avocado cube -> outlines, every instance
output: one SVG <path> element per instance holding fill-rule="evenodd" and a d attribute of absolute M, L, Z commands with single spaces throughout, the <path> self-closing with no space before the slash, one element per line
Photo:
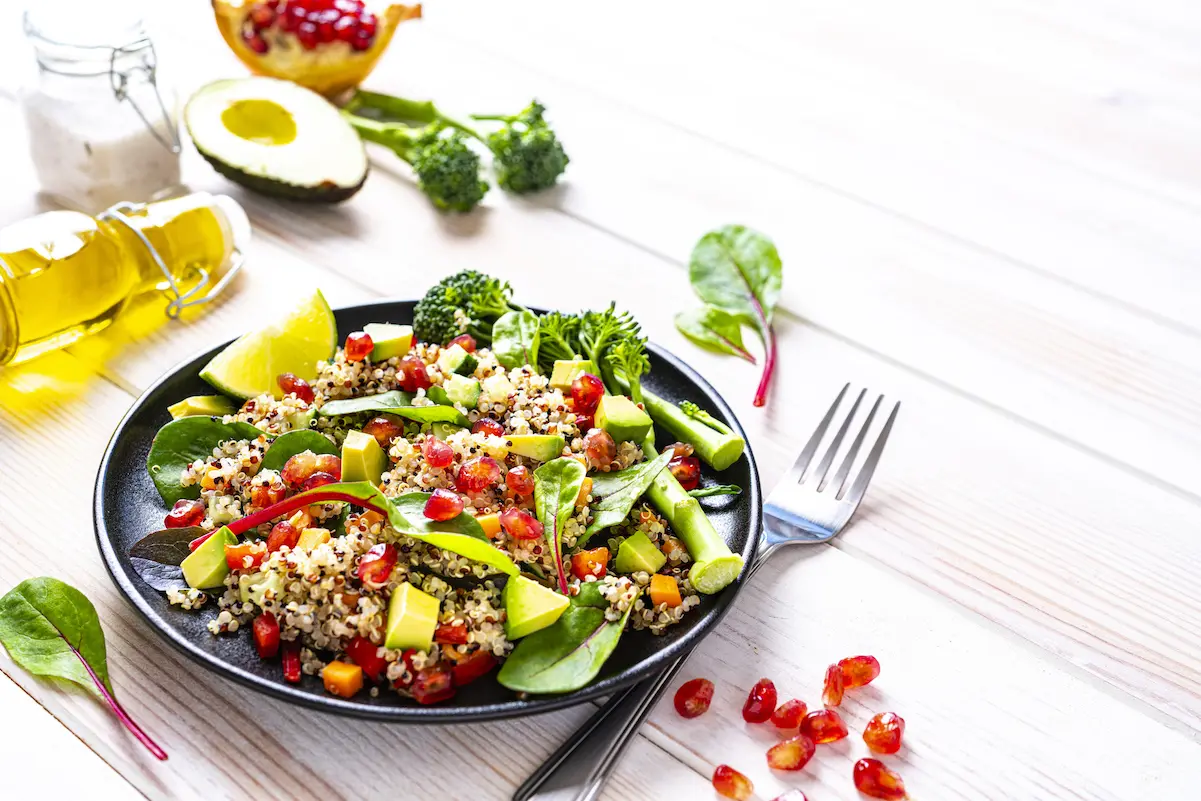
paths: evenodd
<path fill-rule="evenodd" d="M 597 371 L 591 360 L 555 360 L 549 384 L 552 389 L 569 390 L 575 379 L 586 373 L 596 375 Z"/>
<path fill-rule="evenodd" d="M 405 581 L 394 590 L 390 600 L 386 626 L 385 647 L 392 649 L 403 649 L 412 648 L 422 651 L 428 651 L 432 646 L 434 632 L 437 625 L 440 608 L 440 602 L 437 598 L 422 591 Z"/>
<path fill-rule="evenodd" d="M 551 625 L 558 620 L 570 603 L 568 598 L 524 576 L 513 576 L 508 579 L 502 592 L 502 603 L 506 611 L 505 630 L 506 637 L 511 640 L 521 638 Z"/>
<path fill-rule="evenodd" d="M 651 418 L 627 397 L 620 395 L 605 395 L 601 399 L 594 416 L 596 426 L 608 432 L 616 442 L 629 441 L 641 443 L 649 433 L 652 423 Z"/>
<path fill-rule="evenodd" d="M 374 485 L 379 485 L 383 473 L 388 465 L 388 458 L 375 437 L 360 431 L 348 431 L 341 450 L 342 467 L 341 480 L 346 482 L 359 481 L 367 481 Z"/>
<path fill-rule="evenodd" d="M 182 561 L 181 566 L 184 577 L 190 587 L 198 589 L 209 589 L 222 586 L 225 578 L 230 572 L 225 554 L 225 546 L 237 544 L 237 538 L 227 527 L 223 526 L 218 529 L 194 551 Z"/>
<path fill-rule="evenodd" d="M 565 439 L 562 435 L 538 434 L 511 434 L 506 437 L 510 453 L 540 461 L 550 461 L 560 456 L 565 446 Z"/>
<path fill-rule="evenodd" d="M 644 532 L 638 531 L 621 542 L 618 548 L 615 564 L 615 568 L 619 573 L 628 574 L 644 571 L 651 574 L 657 573 L 667 561 L 666 557 Z"/>
<path fill-rule="evenodd" d="M 189 416 L 223 416 L 234 413 L 237 408 L 232 400 L 224 396 L 216 395 L 208 396 L 191 396 L 167 408 L 173 419 Z"/>
<path fill-rule="evenodd" d="M 391 358 L 404 355 L 411 350 L 414 336 L 412 326 L 381 323 L 370 323 L 363 326 L 363 331 L 371 337 L 374 346 L 369 356 L 369 360 L 373 362 L 384 361 Z"/>

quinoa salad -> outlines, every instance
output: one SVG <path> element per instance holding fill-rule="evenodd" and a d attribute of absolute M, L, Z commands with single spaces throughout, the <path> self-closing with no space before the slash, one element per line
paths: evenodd
<path fill-rule="evenodd" d="M 514 303 L 507 283 L 467 270 L 442 280 L 417 306 L 412 324 L 384 320 L 339 338 L 321 294 L 290 321 L 244 337 L 216 356 L 202 374 L 221 394 L 189 397 L 171 407 L 172 420 L 157 434 L 146 465 L 167 506 L 165 527 L 134 544 L 131 555 L 179 568 L 180 578 L 165 594 L 177 609 L 205 616 L 212 636 L 251 636 L 260 658 L 278 662 L 285 683 L 318 676 L 328 692 L 343 697 L 394 692 L 426 705 L 449 700 L 461 686 L 488 676 L 517 693 L 568 693 L 591 682 L 628 628 L 658 636 L 736 578 L 743 565 L 709 523 L 701 499 L 740 492 L 738 487 L 703 482 L 702 463 L 720 472 L 741 457 L 744 443 L 728 426 L 692 404 L 671 404 L 640 387 L 650 365 L 637 321 L 618 311 L 536 314 Z M 315 350 L 327 354 L 313 361 L 268 361 L 263 355 Z M 593 665 L 581 667 L 583 644 Z"/>

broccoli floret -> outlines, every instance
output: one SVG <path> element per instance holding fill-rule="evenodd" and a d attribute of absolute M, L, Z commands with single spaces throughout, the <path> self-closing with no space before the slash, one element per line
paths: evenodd
<path fill-rule="evenodd" d="M 508 283 L 473 270 L 465 270 L 446 278 L 431 288 L 416 306 L 414 316 L 415 335 L 419 340 L 442 344 L 464 333 L 470 334 L 481 347 L 491 344 L 493 323 L 504 313 L 523 308 L 510 302 L 511 289 Z"/>
<path fill-rule="evenodd" d="M 550 374 L 556 360 L 572 360 L 581 354 L 578 336 L 580 324 L 580 316 L 565 314 L 556 311 L 545 314 L 539 320 L 538 337 L 539 341 L 538 366 L 541 371 Z"/>
<path fill-rule="evenodd" d="M 631 399 L 636 403 L 643 403 L 644 400 L 640 382 L 641 377 L 650 370 L 650 363 L 645 344 L 645 338 L 634 335 L 626 335 L 611 348 L 609 355 L 614 369 L 623 375 L 627 383 Z"/>
<path fill-rule="evenodd" d="M 498 184 L 505 190 L 520 194 L 538 191 L 554 185 L 570 161 L 556 135 L 544 119 L 545 107 L 535 100 L 519 114 L 511 116 L 499 115 L 472 115 L 472 119 L 504 122 L 504 126 L 487 137 L 487 144 L 494 157 L 494 169 Z"/>

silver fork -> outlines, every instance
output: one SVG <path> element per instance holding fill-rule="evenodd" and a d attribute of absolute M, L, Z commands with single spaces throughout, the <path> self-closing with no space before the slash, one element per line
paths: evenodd
<path fill-rule="evenodd" d="M 809 469 L 851 386 L 845 385 L 786 476 L 772 493 L 765 507 L 765 522 L 754 561 L 747 567 L 747 580 L 783 545 L 828 543 L 843 530 L 863 499 L 901 405 L 896 403 L 857 474 L 850 480 L 854 462 L 884 397 L 878 396 L 834 476 L 826 478 L 867 391 L 862 389 L 818 464 Z M 684 654 L 654 677 L 612 697 L 519 787 L 512 798 L 516 801 L 594 801 L 636 733 L 689 655 Z M 588 741 L 589 748 L 578 747 Z"/>

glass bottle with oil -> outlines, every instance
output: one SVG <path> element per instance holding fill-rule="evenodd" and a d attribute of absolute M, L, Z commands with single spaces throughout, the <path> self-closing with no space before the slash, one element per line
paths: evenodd
<path fill-rule="evenodd" d="M 157 290 L 167 296 L 166 315 L 177 318 L 183 308 L 210 300 L 223 290 L 241 264 L 241 254 L 249 238 L 250 225 L 242 208 L 230 197 L 197 193 L 145 204 L 119 204 L 94 217 L 72 211 L 50 211 L 0 229 L 0 365 L 20 363 L 51 350 L 65 347 L 108 326 L 133 297 Z"/>

